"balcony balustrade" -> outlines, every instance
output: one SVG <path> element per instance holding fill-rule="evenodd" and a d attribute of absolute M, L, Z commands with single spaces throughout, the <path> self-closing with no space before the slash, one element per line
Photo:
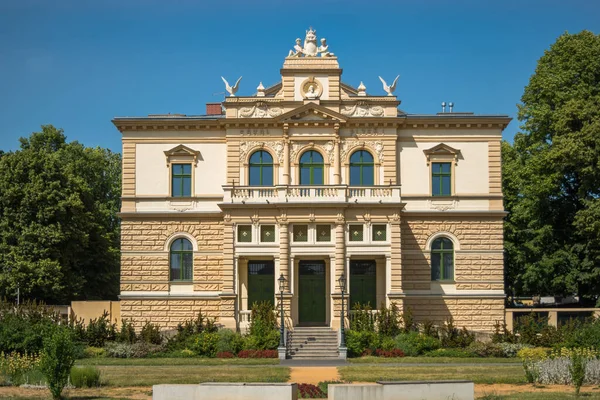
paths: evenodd
<path fill-rule="evenodd" d="M 223 186 L 224 192 L 224 203 L 243 204 L 262 204 L 299 203 L 344 203 L 393 204 L 400 203 L 401 199 L 400 186 L 385 185 L 379 186 L 363 186 L 329 185 L 302 186 L 282 185 L 266 187 L 260 186 L 236 186 L 229 185 Z"/>

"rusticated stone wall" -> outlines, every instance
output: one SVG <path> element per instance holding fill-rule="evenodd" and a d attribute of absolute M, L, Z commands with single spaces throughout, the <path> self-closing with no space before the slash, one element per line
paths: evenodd
<path fill-rule="evenodd" d="M 491 218 L 477 217 L 468 218 L 462 217 L 444 217 L 418 218 L 404 217 L 402 221 L 402 286 L 404 290 L 429 290 L 431 283 L 430 250 L 427 246 L 428 239 L 438 233 L 448 232 L 457 239 L 458 243 L 455 247 L 455 282 L 457 290 L 503 290 L 503 236 L 502 219 L 498 217 Z"/>
<path fill-rule="evenodd" d="M 504 322 L 504 299 L 500 298 L 468 298 L 464 299 L 450 298 L 422 298 L 408 297 L 404 299 L 404 307 L 410 307 L 412 314 L 417 322 L 431 321 L 439 325 L 443 324 L 449 317 L 453 318 L 455 326 L 459 328 L 465 327 L 469 330 L 481 332 L 493 333 L 496 321 Z"/>
<path fill-rule="evenodd" d="M 148 321 L 161 327 L 161 329 L 175 329 L 179 323 L 189 320 L 195 319 L 201 310 L 204 317 L 220 319 L 221 299 L 216 299 L 164 300 L 121 300 L 121 317 L 133 321 L 135 327 L 139 329 Z"/>

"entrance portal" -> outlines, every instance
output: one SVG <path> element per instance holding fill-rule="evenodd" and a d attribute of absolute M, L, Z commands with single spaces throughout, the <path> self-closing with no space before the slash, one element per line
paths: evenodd
<path fill-rule="evenodd" d="M 320 261 L 303 260 L 299 262 L 299 323 L 302 325 L 324 325 L 326 322 L 326 286 L 325 261 Z"/>
<path fill-rule="evenodd" d="M 274 305 L 274 262 L 271 260 L 267 261 L 248 261 L 248 310 L 252 309 L 253 304 L 265 301 Z"/>

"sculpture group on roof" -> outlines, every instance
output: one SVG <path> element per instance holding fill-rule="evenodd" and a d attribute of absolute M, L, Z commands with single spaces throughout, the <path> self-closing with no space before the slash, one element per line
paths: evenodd
<path fill-rule="evenodd" d="M 290 50 L 288 56 L 291 57 L 316 57 L 319 55 L 322 57 L 329 57 L 334 56 L 334 53 L 329 52 L 325 37 L 320 39 L 321 45 L 317 46 L 316 30 L 313 30 L 311 26 L 308 31 L 307 29 L 303 47 L 301 44 L 302 42 L 300 38 L 296 38 L 296 43 L 293 50 Z"/>

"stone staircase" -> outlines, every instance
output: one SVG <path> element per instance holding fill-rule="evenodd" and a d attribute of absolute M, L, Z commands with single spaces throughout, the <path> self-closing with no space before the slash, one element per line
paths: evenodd
<path fill-rule="evenodd" d="M 328 327 L 295 327 L 293 332 L 290 332 L 288 348 L 291 359 L 338 359 L 338 336 L 337 332 L 332 330 Z"/>

